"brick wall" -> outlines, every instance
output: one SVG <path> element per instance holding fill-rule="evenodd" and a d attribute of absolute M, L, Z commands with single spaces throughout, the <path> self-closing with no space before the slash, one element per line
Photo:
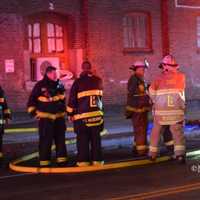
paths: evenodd
<path fill-rule="evenodd" d="M 151 69 L 147 73 L 147 79 L 152 79 L 155 75 L 159 71 L 157 67 L 160 60 L 162 56 L 161 43 L 161 33 L 160 10 L 160 0 L 150 0 L 146 1 L 136 0 L 129 0 L 125 1 L 121 0 L 110 1 L 106 0 L 102 0 L 101 3 L 98 3 L 94 0 L 90 0 L 89 9 L 89 45 L 90 59 L 97 69 L 98 73 L 102 76 L 104 80 L 105 90 L 105 99 L 106 103 L 115 104 L 120 104 L 125 102 L 126 98 L 126 86 L 125 81 L 127 81 L 129 77 L 129 68 L 135 60 L 147 58 L 151 64 Z M 150 11 L 152 19 L 153 49 L 153 53 L 123 53 L 123 36 L 122 21 L 123 17 L 127 12 L 136 11 L 138 10 L 145 11 Z"/>
<path fill-rule="evenodd" d="M 196 17 L 200 15 L 200 10 L 184 8 L 175 8 L 174 0 L 169 2 L 171 2 L 169 10 L 169 16 L 170 38 L 170 47 L 171 53 L 175 55 L 177 59 L 178 63 L 180 63 L 181 69 L 186 74 L 187 78 L 187 99 L 200 99 L 200 78 L 199 73 L 200 59 L 200 55 L 197 50 L 197 42 Z M 180 3 L 188 3 L 185 1 L 180 1 Z M 191 0 L 189 3 L 191 4 Z"/>
<path fill-rule="evenodd" d="M 98 74 L 103 77 L 105 90 L 105 100 L 106 104 L 124 104 L 126 100 L 126 82 L 130 75 L 129 68 L 135 60 L 146 58 L 150 61 L 151 66 L 146 75 L 146 80 L 152 80 L 159 72 L 158 65 L 162 57 L 161 23 L 160 8 L 160 0 L 150 0 L 146 1 L 136 0 L 89 0 L 89 14 L 88 18 L 89 44 L 89 58 L 94 66 Z M 26 16 L 40 12 L 56 12 L 68 18 L 69 38 L 69 64 L 72 70 L 79 69 L 84 47 L 83 34 L 82 36 L 83 27 L 81 26 L 82 20 L 80 13 L 81 5 L 79 0 L 70 1 L 64 0 L 58 0 L 54 1 L 54 11 L 49 10 L 49 0 L 0 0 L 0 28 L 1 32 L 0 43 L 0 83 L 5 89 L 9 100 L 9 104 L 15 109 L 24 109 L 29 94 L 25 86 L 25 80 L 27 80 L 28 57 L 27 48 L 24 41 L 26 36 L 25 23 Z M 190 99 L 200 99 L 200 79 L 198 75 L 198 70 L 200 63 L 200 57 L 196 47 L 196 16 L 200 14 L 200 10 L 195 10 L 179 8 L 174 8 L 174 0 L 169 0 L 169 28 L 170 50 L 176 57 L 187 77 L 187 86 L 188 90 L 187 95 Z M 146 11 L 150 12 L 152 21 L 152 31 L 153 51 L 149 53 L 123 53 L 123 34 L 122 19 L 125 14 L 132 11 Z M 4 63 L 5 59 L 15 59 L 15 73 L 9 74 L 5 74 Z"/>
<path fill-rule="evenodd" d="M 28 16 L 42 12 L 53 12 L 66 16 L 69 29 L 68 32 L 69 44 L 68 42 L 69 54 L 69 63 L 72 70 L 76 67 L 73 57 L 74 51 L 76 54 L 76 49 L 80 49 L 83 48 L 83 43 L 81 33 L 81 23 L 80 8 L 80 4 L 79 0 L 74 0 L 73 3 L 71 1 L 57 0 L 54 4 L 54 10 L 52 11 L 49 8 L 49 1 L 31 0 L 28 1 L 24 0 L 12 0 L 8 1 L 2 0 L 0 2 L 0 27 L 1 31 L 0 44 L 0 72 L 1 74 L 0 79 L 0 83 L 5 90 L 8 98 L 8 102 L 12 109 L 17 110 L 23 110 L 25 109 L 29 93 L 27 90 L 25 81 L 27 81 L 29 77 L 30 70 L 28 68 L 30 67 L 28 59 L 29 55 L 27 52 L 27 44 L 25 41 L 26 35 L 27 37 L 27 32 L 25 24 L 27 16 Z M 15 73 L 6 74 L 4 65 L 5 59 L 15 59 Z"/>
<path fill-rule="evenodd" d="M 22 28 L 23 22 L 22 17 L 16 14 L 1 13 L 0 16 L 0 28 L 1 32 L 0 43 L 0 75 L 1 73 L 0 79 L 0 83 L 7 92 L 7 95 L 9 100 L 9 104 L 13 107 L 17 104 L 17 107 L 21 107 L 20 108 L 24 107 L 24 101 L 21 101 L 21 95 L 23 96 L 25 91 L 24 90 L 24 84 L 23 51 L 23 33 Z M 6 59 L 14 59 L 15 61 L 15 72 L 13 73 L 5 73 L 5 64 L 4 64 Z M 19 91 L 21 91 L 20 93 L 19 95 Z M 12 95 L 15 94 L 14 96 Z"/>

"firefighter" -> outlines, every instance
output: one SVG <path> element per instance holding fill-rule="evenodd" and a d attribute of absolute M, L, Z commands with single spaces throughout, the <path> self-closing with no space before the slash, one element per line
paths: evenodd
<path fill-rule="evenodd" d="M 8 123 L 11 118 L 11 112 L 9 108 L 8 107 L 4 91 L 0 86 L 0 165 L 2 164 L 3 158 L 3 151 L 2 147 L 3 143 L 3 137 L 5 124 L 9 124 Z"/>
<path fill-rule="evenodd" d="M 102 153 L 101 146 L 101 138 L 100 133 L 103 129 L 104 124 L 103 115 L 103 109 L 102 98 L 103 92 L 102 81 L 99 77 L 95 76 L 92 72 L 92 67 L 90 61 L 84 61 L 82 64 L 82 72 L 77 80 L 73 84 L 70 93 L 67 109 L 69 120 L 73 121 L 75 133 L 77 134 L 77 148 L 78 152 L 77 159 L 77 166 L 82 167 L 90 165 L 90 164 L 95 165 L 102 165 L 103 163 Z"/>
<path fill-rule="evenodd" d="M 168 151 L 169 156 L 170 155 L 173 155 L 174 149 L 174 143 L 171 131 L 170 132 L 170 127 L 168 126 L 164 126 L 163 129 L 163 135 L 162 133 L 163 137 L 163 140 L 166 147 Z M 163 71 L 160 73 L 167 73 L 167 70 L 163 68 L 163 65 L 161 64 L 160 63 L 159 68 Z"/>
<path fill-rule="evenodd" d="M 61 82 L 57 79 L 57 75 L 56 68 L 52 66 L 48 66 L 45 73 L 44 78 L 35 85 L 29 98 L 28 105 L 28 112 L 31 116 L 36 118 L 38 120 L 39 130 L 39 154 L 40 166 L 42 167 L 51 166 L 51 150 L 52 142 L 54 141 L 56 147 L 56 161 L 58 166 L 65 166 L 67 162 L 67 155 L 65 143 L 65 132 L 66 128 L 65 121 L 66 108 L 65 97 L 65 89 Z"/>
<path fill-rule="evenodd" d="M 177 70 L 179 67 L 175 59 L 172 55 L 168 55 L 163 58 L 162 63 L 161 63 L 165 72 L 160 75 L 157 79 L 153 81 L 150 87 L 149 91 L 151 98 L 153 102 L 154 124 L 151 135 L 149 153 L 151 160 L 155 160 L 157 156 L 158 152 L 158 144 L 160 139 L 160 135 L 162 130 L 166 125 L 170 127 L 170 131 L 172 132 L 174 143 L 174 150 L 176 158 L 180 163 L 185 163 L 185 139 L 183 131 L 184 118 L 185 104 L 185 75 Z"/>
<path fill-rule="evenodd" d="M 127 87 L 128 91 L 127 104 L 125 111 L 126 119 L 130 118 L 132 121 L 134 132 L 134 139 L 135 145 L 133 149 L 136 154 L 136 155 L 141 156 L 146 155 L 147 151 L 147 136 L 148 116 L 148 112 L 151 108 L 150 101 L 149 97 L 147 93 L 147 87 L 144 81 L 144 75 L 146 66 L 145 62 L 141 61 L 136 61 L 132 67 L 129 68 L 134 71 L 128 82 L 128 86 Z"/>

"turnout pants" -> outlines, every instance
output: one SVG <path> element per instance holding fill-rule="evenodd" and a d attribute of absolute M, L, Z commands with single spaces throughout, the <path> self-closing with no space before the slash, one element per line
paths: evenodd
<path fill-rule="evenodd" d="M 170 126 L 168 125 L 163 127 L 163 131 L 162 136 L 163 134 L 163 140 L 167 149 L 169 152 L 173 152 L 174 150 L 174 143 L 172 134 L 170 130 Z"/>
<path fill-rule="evenodd" d="M 176 156 L 186 155 L 185 154 L 185 139 L 183 131 L 183 123 L 182 122 L 172 125 L 169 126 L 173 137 L 174 143 L 174 151 Z M 158 147 L 160 139 L 161 132 L 164 127 L 165 129 L 165 126 L 161 125 L 155 120 L 154 121 L 154 126 L 152 130 L 150 142 L 150 150 L 149 152 L 150 156 L 155 157 L 157 156 L 158 151 Z"/>
<path fill-rule="evenodd" d="M 56 159 L 57 163 L 63 163 L 67 161 L 67 154 L 65 142 L 65 129 L 66 131 L 65 119 L 63 118 L 59 118 L 55 120 L 54 121 L 49 119 L 40 119 L 39 122 L 39 155 L 40 165 L 43 166 L 49 165 L 51 161 L 51 147 L 53 142 L 53 140 L 56 146 Z"/>
<path fill-rule="evenodd" d="M 77 138 L 77 147 L 78 153 L 77 158 L 77 162 L 88 162 L 92 161 L 93 162 L 98 161 L 102 161 L 102 157 L 101 140 L 101 136 L 100 134 L 102 130 L 102 126 L 98 126 L 88 127 L 86 125 L 82 124 L 76 128 Z"/>
<path fill-rule="evenodd" d="M 135 147 L 134 147 L 138 155 L 145 155 L 147 151 L 147 135 L 148 117 L 148 112 L 138 113 L 134 112 L 132 115 L 132 121 L 134 132 L 134 137 Z"/>

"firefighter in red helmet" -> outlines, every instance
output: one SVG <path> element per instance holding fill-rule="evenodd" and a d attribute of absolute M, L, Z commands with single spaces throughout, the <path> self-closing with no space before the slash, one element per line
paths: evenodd
<path fill-rule="evenodd" d="M 86 61 L 82 63 L 82 72 L 77 80 L 73 84 L 70 93 L 67 110 L 69 118 L 74 124 L 74 129 L 77 136 L 77 147 L 78 151 L 77 162 L 77 166 L 81 167 L 91 165 L 102 165 L 103 163 L 101 144 L 101 138 L 100 134 L 103 129 L 104 125 L 103 114 L 103 105 L 102 101 L 103 91 L 102 80 L 98 77 L 92 73 L 92 66 L 90 62 Z"/>

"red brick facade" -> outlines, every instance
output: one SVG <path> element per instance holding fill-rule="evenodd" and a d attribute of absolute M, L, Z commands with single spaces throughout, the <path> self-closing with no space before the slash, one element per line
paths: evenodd
<path fill-rule="evenodd" d="M 71 71 L 77 76 L 80 71 L 80 64 L 84 58 L 88 58 L 94 66 L 97 73 L 104 78 L 105 96 L 105 102 L 108 104 L 123 104 L 126 99 L 126 82 L 129 76 L 129 66 L 137 59 L 142 59 L 147 58 L 151 64 L 151 68 L 147 72 L 146 76 L 147 80 L 152 80 L 159 72 L 158 65 L 163 55 L 167 52 L 174 54 L 188 78 L 187 83 L 187 88 L 189 88 L 187 95 L 189 99 L 200 99 L 200 79 L 198 74 L 200 62 L 199 51 L 197 47 L 197 16 L 200 15 L 200 9 L 189 8 L 185 7 L 175 7 L 175 2 L 179 5 L 186 5 L 193 6 L 193 2 L 188 0 L 181 1 L 167 0 L 117 0 L 113 1 L 107 0 L 75 0 L 71 1 L 65 0 L 27 0 L 0 0 L 0 28 L 1 32 L 0 43 L 0 83 L 6 91 L 10 105 L 15 109 L 20 110 L 25 108 L 29 92 L 34 83 L 31 82 L 30 73 L 30 60 L 33 55 L 28 51 L 27 32 L 27 26 L 29 17 L 33 15 L 36 19 L 45 15 L 60 17 L 66 21 L 66 33 L 67 43 L 65 43 L 66 54 L 61 60 L 64 64 L 60 67 Z M 127 13 L 140 12 L 149 13 L 150 19 L 152 48 L 148 51 L 124 51 L 123 36 L 123 18 Z M 15 66 L 15 73 L 5 73 L 5 60 L 14 58 Z M 41 53 L 38 57 L 44 57 L 48 55 Z M 58 56 L 52 54 L 50 57 Z"/>

